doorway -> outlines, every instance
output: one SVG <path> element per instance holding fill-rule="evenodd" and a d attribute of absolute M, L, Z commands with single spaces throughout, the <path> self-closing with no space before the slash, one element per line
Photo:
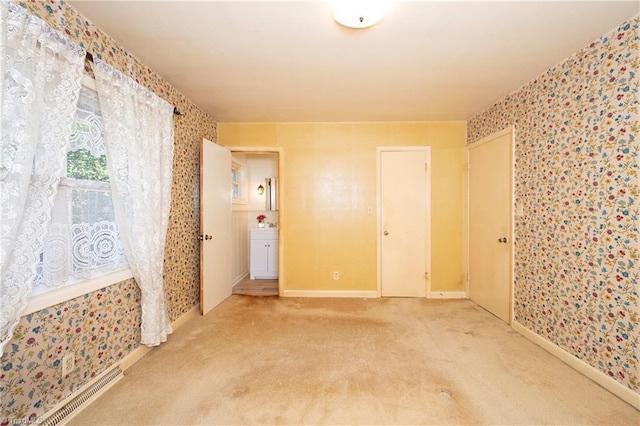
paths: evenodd
<path fill-rule="evenodd" d="M 283 214 L 282 179 L 282 148 L 230 147 L 235 164 L 241 168 L 242 189 L 240 199 L 234 202 L 232 216 L 232 236 L 233 294 L 256 296 L 277 296 L 281 294 L 283 279 L 282 255 L 284 242 L 281 229 Z"/>
<path fill-rule="evenodd" d="M 426 297 L 430 284 L 430 147 L 379 147 L 377 152 L 378 190 L 378 291 L 382 297 Z"/>
<path fill-rule="evenodd" d="M 512 265 L 513 237 L 512 233 L 513 179 L 513 132 L 511 127 L 468 146 L 469 172 L 469 295 L 471 300 L 507 323 L 512 323 Z"/>

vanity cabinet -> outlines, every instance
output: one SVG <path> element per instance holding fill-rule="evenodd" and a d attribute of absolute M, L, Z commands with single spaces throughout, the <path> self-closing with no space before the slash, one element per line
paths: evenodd
<path fill-rule="evenodd" d="M 250 234 L 250 279 L 278 279 L 278 230 L 275 228 L 263 228 L 261 229 L 251 229 Z"/>

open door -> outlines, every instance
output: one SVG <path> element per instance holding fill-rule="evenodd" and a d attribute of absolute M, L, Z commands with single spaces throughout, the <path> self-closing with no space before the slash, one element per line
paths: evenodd
<path fill-rule="evenodd" d="M 200 306 L 201 314 L 205 315 L 214 307 L 230 296 L 232 291 L 231 248 L 231 214 L 232 210 L 231 195 L 231 151 L 203 138 L 201 149 L 200 180 L 200 287 Z"/>

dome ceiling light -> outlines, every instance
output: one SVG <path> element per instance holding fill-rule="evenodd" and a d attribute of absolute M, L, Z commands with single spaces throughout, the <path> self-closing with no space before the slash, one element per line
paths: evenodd
<path fill-rule="evenodd" d="M 390 10 L 393 2 L 386 0 L 335 0 L 333 3 L 333 16 L 336 22 L 344 26 L 351 28 L 366 28 L 374 25 L 381 21 Z"/>

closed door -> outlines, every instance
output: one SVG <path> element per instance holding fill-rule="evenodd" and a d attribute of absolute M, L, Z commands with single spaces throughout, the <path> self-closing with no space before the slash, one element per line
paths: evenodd
<path fill-rule="evenodd" d="M 428 169 L 430 157 L 429 147 L 409 147 L 401 149 L 379 149 L 380 214 L 379 239 L 380 257 L 379 262 L 380 292 L 383 297 L 425 297 L 427 293 L 429 265 L 428 235 L 429 223 L 429 179 Z"/>
<path fill-rule="evenodd" d="M 509 129 L 469 146 L 469 295 L 472 300 L 507 323 L 511 322 L 511 259 L 512 235 L 511 231 L 512 213 L 512 134 Z"/>
<path fill-rule="evenodd" d="M 201 262 L 200 269 L 201 291 L 200 306 L 201 314 L 204 315 L 221 302 L 231 295 L 232 289 L 231 248 L 232 240 L 231 227 L 231 151 L 203 138 L 201 150 L 200 189 L 200 196 Z"/>

